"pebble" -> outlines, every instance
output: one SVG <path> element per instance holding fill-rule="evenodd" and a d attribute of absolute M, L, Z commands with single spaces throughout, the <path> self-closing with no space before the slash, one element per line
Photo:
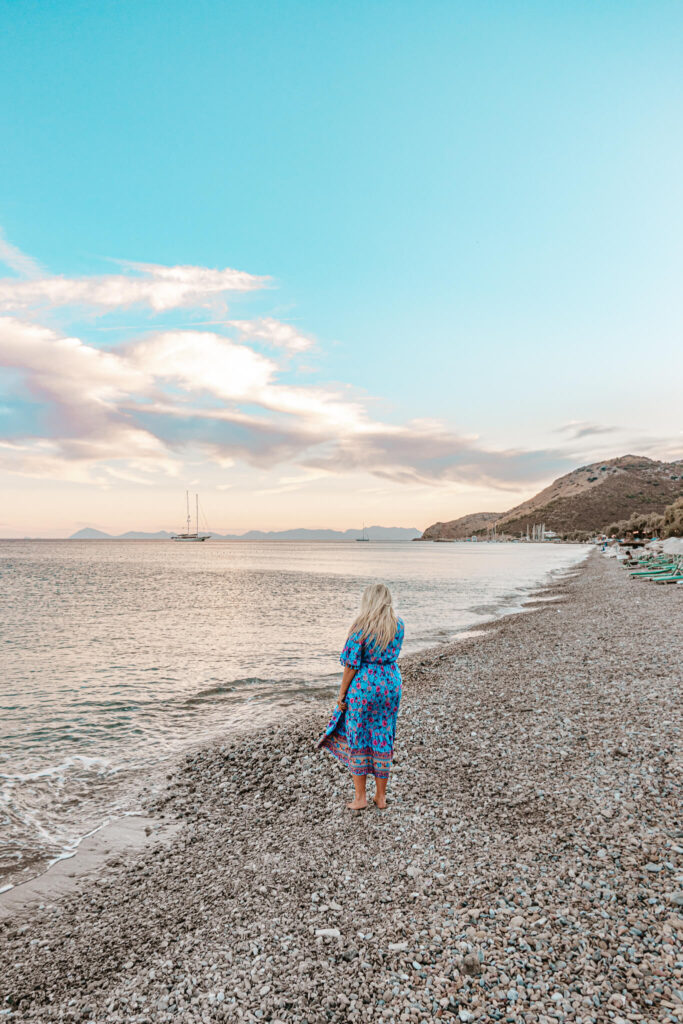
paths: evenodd
<path fill-rule="evenodd" d="M 311 749 L 330 708 L 312 704 L 264 731 L 199 747 L 171 770 L 167 789 L 145 809 L 181 825 L 171 844 L 123 855 L 105 866 L 97 883 L 0 924 L 0 1005 L 3 1021 L 149 1024 L 269 1021 L 273 1024 L 421 1024 L 432 1019 L 523 1024 L 676 1021 L 683 999 L 683 880 L 680 769 L 677 759 L 681 736 L 680 651 L 683 647 L 683 588 L 645 587 L 596 553 L 579 573 L 548 590 L 563 602 L 481 627 L 480 636 L 403 658 L 404 692 L 397 742 L 400 771 L 391 777 L 389 809 L 348 815 L 349 776 L 328 757 Z"/>

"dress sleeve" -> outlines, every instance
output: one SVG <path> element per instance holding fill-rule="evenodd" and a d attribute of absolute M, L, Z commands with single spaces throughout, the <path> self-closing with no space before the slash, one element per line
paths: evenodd
<path fill-rule="evenodd" d="M 362 641 L 360 632 L 356 632 L 348 637 L 340 656 L 340 661 L 343 666 L 357 669 L 360 668 L 362 657 Z"/>

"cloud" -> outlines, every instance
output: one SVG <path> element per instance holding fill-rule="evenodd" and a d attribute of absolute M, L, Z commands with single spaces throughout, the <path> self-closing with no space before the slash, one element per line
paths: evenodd
<path fill-rule="evenodd" d="M 17 311 L 37 306 L 87 306 L 110 311 L 138 305 L 147 306 L 158 313 L 180 308 L 195 308 L 209 305 L 226 292 L 247 292 L 264 287 L 267 279 L 228 268 L 221 270 L 191 266 L 177 266 L 169 267 L 152 264 L 128 264 L 134 273 L 84 277 L 42 276 L 30 280 L 0 279 L 0 310 Z"/>
<path fill-rule="evenodd" d="M 570 435 L 572 439 L 576 440 L 588 437 L 601 435 L 618 432 L 620 428 L 613 426 L 605 426 L 589 423 L 585 421 L 571 421 L 555 429 L 557 433 L 565 433 Z"/>
<path fill-rule="evenodd" d="M 0 229 L 0 263 L 4 263 L 17 273 L 28 278 L 42 276 L 43 270 L 36 260 L 24 253 L 5 238 L 4 234 Z"/>
<path fill-rule="evenodd" d="M 235 320 L 227 322 L 232 326 L 246 339 L 254 339 L 263 340 L 275 347 L 283 349 L 291 353 L 301 352 L 311 348 L 314 344 L 313 339 L 299 332 L 289 324 L 269 317 L 264 317 L 256 320 Z"/>
<path fill-rule="evenodd" d="M 175 473 L 163 441 L 134 423 L 125 411 L 125 400 L 132 395 L 145 393 L 147 382 L 143 375 L 121 355 L 96 349 L 75 338 L 64 337 L 47 327 L 9 317 L 0 317 L 0 364 L 21 371 L 29 394 L 40 401 L 45 409 L 51 437 L 27 437 L 18 442 L 6 443 L 0 451 L 0 464 L 14 471 L 38 475 L 56 475 L 61 478 L 73 479 L 73 463 L 84 463 L 97 467 L 110 459 L 152 464 L 155 470 Z"/>
<path fill-rule="evenodd" d="M 128 362 L 153 379 L 175 381 L 187 392 L 205 392 L 229 401 L 252 400 L 270 385 L 277 369 L 276 365 L 264 356 L 213 332 L 173 330 L 160 333 L 128 347 L 127 354 Z"/>
<path fill-rule="evenodd" d="M 307 458 L 305 464 L 316 468 L 350 472 L 363 469 L 385 479 L 400 483 L 424 484 L 461 483 L 482 485 L 504 490 L 514 490 L 524 483 L 531 483 L 573 469 L 573 459 L 558 449 L 518 450 L 494 450 L 477 444 L 469 437 L 457 435 L 444 425 L 431 421 L 413 421 L 401 427 L 377 424 L 351 437 L 340 438 L 330 451 Z"/>
<path fill-rule="evenodd" d="M 0 469 L 20 476 L 73 483 L 85 483 L 107 488 L 115 479 L 125 479 L 148 485 L 155 483 L 155 474 L 162 474 L 166 477 L 179 475 L 181 464 L 169 460 L 144 458 L 138 450 L 138 459 L 130 459 L 121 453 L 136 451 L 137 433 L 123 430 L 109 437 L 109 444 L 90 448 L 87 455 L 85 450 L 77 451 L 57 441 L 51 442 L 41 439 L 18 442 L 0 441 Z"/>
<path fill-rule="evenodd" d="M 294 491 L 298 491 L 303 487 L 313 484 L 322 479 L 328 479 L 331 474 L 329 471 L 311 469 L 304 467 L 302 472 L 295 475 L 283 477 L 270 486 L 261 488 L 254 493 L 263 496 L 270 496 L 287 493 Z"/>
<path fill-rule="evenodd" d="M 277 378 L 279 368 L 276 362 L 231 339 L 213 332 L 172 330 L 159 333 L 128 348 L 130 362 L 158 381 L 165 380 L 176 381 L 186 392 L 203 393 L 230 402 L 239 401 L 260 407 L 262 413 L 294 418 L 303 433 L 309 427 L 317 436 L 322 430 L 329 438 L 344 430 L 362 429 L 366 419 L 365 411 L 360 403 L 348 400 L 340 390 L 332 388 L 290 386 L 280 383 Z"/>
<path fill-rule="evenodd" d="M 189 459 L 204 458 L 226 468 L 238 461 L 261 467 L 290 466 L 285 487 L 316 475 L 369 473 L 380 479 L 411 484 L 467 482 L 511 490 L 565 471 L 574 464 L 570 455 L 558 449 L 492 450 L 474 436 L 459 435 L 438 420 L 414 420 L 404 424 L 385 423 L 371 416 L 368 403 L 343 385 L 302 383 L 302 375 L 294 377 L 288 356 L 310 349 L 314 341 L 291 325 L 269 317 L 224 321 L 224 331 L 161 325 L 158 330 L 107 350 L 37 322 L 43 310 L 66 306 L 94 308 L 105 314 L 139 304 L 161 314 L 183 307 L 194 310 L 218 301 L 225 292 L 261 289 L 267 280 L 238 270 L 128 263 L 124 273 L 91 277 L 50 277 L 6 241 L 0 251 L 16 270 L 37 275 L 27 279 L 0 279 L 0 306 L 13 315 L 0 316 L 0 363 L 19 375 L 25 401 L 22 414 L 0 439 L 0 466 L 13 472 L 73 480 L 90 480 L 105 486 L 118 478 L 142 483 L 160 473 L 176 475 Z M 573 422 L 562 429 L 578 437 L 613 429 Z M 252 343 L 265 342 L 272 350 L 265 354 Z"/>
<path fill-rule="evenodd" d="M 111 476 L 162 472 L 175 474 L 190 447 L 225 465 L 236 458 L 263 468 L 297 462 L 301 472 L 348 473 L 362 471 L 397 482 L 476 482 L 506 488 L 565 469 L 570 463 L 559 451 L 488 451 L 471 437 L 460 437 L 436 421 L 415 421 L 401 426 L 372 420 L 362 402 L 340 387 L 302 386 L 282 382 L 277 361 L 217 332 L 175 329 L 157 332 L 111 352 L 38 324 L 11 317 L 0 317 L 0 363 L 21 372 L 27 393 L 45 409 L 49 433 L 16 440 L 0 449 L 0 465 L 18 472 L 72 479 L 86 473 L 99 482 Z"/>

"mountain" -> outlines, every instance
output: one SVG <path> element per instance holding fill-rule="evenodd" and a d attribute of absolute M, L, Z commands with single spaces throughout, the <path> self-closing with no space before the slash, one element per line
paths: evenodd
<path fill-rule="evenodd" d="M 72 535 L 67 539 L 74 540 L 99 540 L 103 539 L 110 540 L 137 539 L 135 540 L 168 539 L 172 536 L 170 533 L 163 531 L 152 533 L 129 531 L 123 534 L 115 536 L 109 534 L 93 528 L 84 528 Z"/>
<path fill-rule="evenodd" d="M 495 522 L 497 532 L 515 535 L 540 522 L 562 536 L 575 534 L 601 532 L 611 521 L 627 519 L 634 513 L 664 512 L 664 508 L 683 495 L 683 460 L 667 463 L 649 459 L 643 456 L 627 455 L 581 467 L 559 478 L 536 495 L 512 509 L 483 523 L 480 532 Z M 451 531 L 470 516 L 450 523 L 434 524 L 423 533 L 423 538 L 431 540 L 455 536 Z"/>
<path fill-rule="evenodd" d="M 253 540 L 285 540 L 332 541 L 353 541 L 362 537 L 362 530 L 349 529 L 345 531 L 300 529 L 273 532 L 251 531 L 239 537 L 228 539 Z M 414 528 L 372 526 L 365 529 L 365 534 L 371 541 L 411 541 L 421 536 L 420 531 Z"/>
<path fill-rule="evenodd" d="M 107 539 L 112 539 L 109 534 L 103 532 L 93 528 L 83 528 L 72 535 L 69 539 L 78 540 Z"/>
<path fill-rule="evenodd" d="M 326 530 L 296 529 L 285 531 L 274 531 L 268 532 L 253 530 L 241 535 L 225 535 L 210 533 L 212 539 L 221 540 L 326 541 L 354 541 L 362 536 L 362 530 L 348 530 L 344 531 Z M 172 535 L 165 531 L 150 533 L 131 531 L 114 536 L 92 528 L 83 528 L 68 539 L 77 540 L 95 540 L 99 539 L 116 540 L 168 540 Z M 420 538 L 421 532 L 414 528 L 408 528 L 374 526 L 365 529 L 366 536 L 372 541 L 409 541 Z"/>
<path fill-rule="evenodd" d="M 448 522 L 438 522 L 427 528 L 422 535 L 422 540 L 448 539 L 452 540 L 463 539 L 470 536 L 480 530 L 484 530 L 498 520 L 503 513 L 473 513 Z"/>

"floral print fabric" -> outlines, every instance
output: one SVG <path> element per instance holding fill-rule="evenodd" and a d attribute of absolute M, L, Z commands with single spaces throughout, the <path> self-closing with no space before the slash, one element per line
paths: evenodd
<path fill-rule="evenodd" d="M 401 695 L 401 675 L 396 662 L 400 652 L 404 634 L 404 622 L 399 618 L 395 637 L 384 651 L 376 649 L 372 637 L 362 641 L 359 632 L 349 636 L 340 657 L 341 664 L 358 670 L 347 692 L 345 711 L 335 710 L 319 746 L 328 750 L 355 775 L 373 775 L 377 778 L 388 778 L 392 762 L 397 719 Z"/>

